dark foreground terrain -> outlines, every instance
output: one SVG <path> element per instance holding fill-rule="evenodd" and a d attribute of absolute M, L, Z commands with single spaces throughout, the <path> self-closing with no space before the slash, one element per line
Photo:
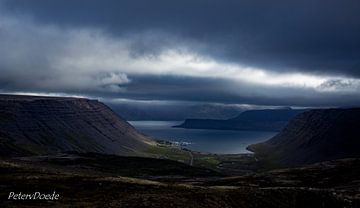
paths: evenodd
<path fill-rule="evenodd" d="M 227 176 L 202 168 L 197 168 L 169 160 L 154 159 L 94 154 L 79 154 L 71 153 L 54 156 L 42 156 L 5 159 L 0 160 L 0 182 L 1 186 L 0 197 L 2 201 L 1 207 L 207 207 L 301 207 L 359 207 L 360 199 L 360 159 L 347 159 L 322 163 L 295 169 L 285 169 L 256 173 L 251 173 L 240 176 Z M 30 200 L 26 201 L 16 200 L 7 200 L 9 192 L 33 193 L 35 190 L 44 193 L 59 193 L 61 198 L 57 201 L 50 201 Z"/>

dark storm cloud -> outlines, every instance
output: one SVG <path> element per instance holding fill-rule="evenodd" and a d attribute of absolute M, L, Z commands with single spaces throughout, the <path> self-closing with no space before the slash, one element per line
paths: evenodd
<path fill-rule="evenodd" d="M 245 104 L 271 106 L 337 106 L 360 105 L 360 78 L 359 66 L 360 48 L 359 3 L 351 0 L 345 2 L 333 1 L 303 1 L 299 2 L 283 1 L 218 1 L 210 0 L 158 1 L 94 1 L 90 0 L 58 1 L 36 0 L 37 1 L 0 0 L 0 92 L 12 92 L 50 94 L 55 95 L 77 95 L 97 98 L 111 102 L 119 100 L 149 105 L 169 103 L 174 106 L 195 103 Z"/>
<path fill-rule="evenodd" d="M 349 96 L 346 94 L 338 94 L 330 92 L 320 93 L 312 89 L 296 88 L 285 88 L 273 86 L 260 86 L 248 84 L 241 84 L 224 79 L 195 78 L 172 76 L 130 76 L 132 82 L 127 85 L 127 90 L 121 93 L 122 96 L 132 100 L 137 100 L 148 101 L 151 106 L 152 101 L 163 103 L 170 101 L 171 104 L 184 102 L 207 103 L 242 104 L 260 105 L 269 106 L 334 106 L 339 106 L 360 105 L 360 97 Z M 110 93 L 107 96 L 101 92 L 101 96 L 111 99 L 117 97 Z"/>
<path fill-rule="evenodd" d="M 318 0 L 291 1 L 279 0 L 272 1 L 258 0 L 236 1 L 195 0 L 170 1 L 166 0 L 144 1 L 129 0 L 125 1 L 99 1 L 91 0 L 55 1 L 39 0 L 35 1 L 21 0 L 3 1 L 5 9 L 19 15 L 31 15 L 38 21 L 49 24 L 59 25 L 63 27 L 95 27 L 104 29 L 114 36 L 135 36 L 139 33 L 158 31 L 154 36 L 140 36 L 132 45 L 134 55 L 140 55 L 154 52 L 177 42 L 188 45 L 203 54 L 208 55 L 214 58 L 277 71 L 303 71 L 322 74 L 339 74 L 360 77 L 360 3 L 356 0 L 340 1 Z"/>

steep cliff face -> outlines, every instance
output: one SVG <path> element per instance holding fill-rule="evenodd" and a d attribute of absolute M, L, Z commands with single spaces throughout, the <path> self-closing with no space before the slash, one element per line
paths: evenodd
<path fill-rule="evenodd" d="M 276 136 L 265 142 L 249 146 L 248 149 L 260 155 L 271 157 L 286 165 L 296 165 L 307 164 L 321 161 L 344 158 L 356 157 L 360 157 L 360 108 L 353 108 L 351 109 L 337 109 L 315 110 L 308 111 L 297 116 Z"/>
<path fill-rule="evenodd" d="M 0 150 L 4 155 L 8 151 L 21 153 L 25 152 L 38 153 L 50 153 L 60 151 L 94 152 L 125 155 L 136 155 L 149 145 L 152 141 L 140 134 L 128 123 L 116 114 L 104 104 L 95 100 L 76 98 L 43 97 L 27 96 L 0 95 Z"/>

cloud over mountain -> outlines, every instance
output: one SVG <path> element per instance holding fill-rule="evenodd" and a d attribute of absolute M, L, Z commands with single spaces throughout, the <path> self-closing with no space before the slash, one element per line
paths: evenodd
<path fill-rule="evenodd" d="M 0 1 L 0 89 L 4 92 L 23 92 L 80 94 L 108 99 L 165 100 L 193 102 L 242 103 L 264 105 L 330 106 L 339 105 L 360 105 L 360 70 L 360 25 L 358 21 L 360 4 L 356 1 L 341 2 L 307 1 L 298 2 L 276 1 L 271 3 L 264 1 L 185 1 L 171 2 L 159 0 L 148 3 L 137 1 L 86 1 L 78 0 L 69 2 L 29 1 L 15 0 L 11 1 Z"/>

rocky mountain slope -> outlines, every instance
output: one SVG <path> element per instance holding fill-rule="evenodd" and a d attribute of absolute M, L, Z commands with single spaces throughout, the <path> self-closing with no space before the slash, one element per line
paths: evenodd
<path fill-rule="evenodd" d="M 354 157 L 360 157 L 360 108 L 352 108 L 348 109 L 334 109 L 312 110 L 301 114 L 292 119 L 288 125 L 278 134 L 266 142 L 249 146 L 248 149 L 254 152 L 259 156 L 267 159 L 271 158 L 285 165 L 299 165 L 312 163 L 322 161 L 336 159 Z"/>
<path fill-rule="evenodd" d="M 279 131 L 286 125 L 289 120 L 300 113 L 304 112 L 306 110 L 280 109 L 268 109 L 264 110 L 250 110 L 243 112 L 239 115 L 237 117 L 225 120 L 211 119 L 186 119 L 184 123 L 176 127 L 195 129 L 209 129 L 232 130 L 240 130 L 273 131 Z"/>
<path fill-rule="evenodd" d="M 136 155 L 140 154 L 142 150 L 149 146 L 152 141 L 136 131 L 132 126 L 116 114 L 104 104 L 95 100 L 78 98 L 42 97 L 28 96 L 0 95 L 0 153 L 4 155 L 11 154 L 38 154 L 62 151 L 94 152 L 123 155 Z"/>

